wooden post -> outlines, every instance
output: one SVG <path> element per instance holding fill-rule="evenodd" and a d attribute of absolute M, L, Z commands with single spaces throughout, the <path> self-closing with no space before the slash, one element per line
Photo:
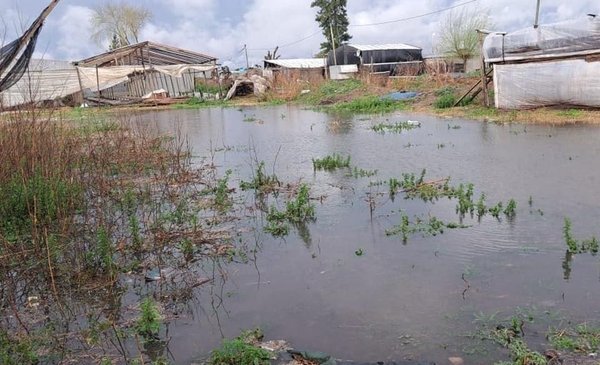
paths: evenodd
<path fill-rule="evenodd" d="M 84 90 L 82 84 L 79 68 L 79 66 L 76 66 L 77 73 L 79 86 L 80 88 L 82 104 L 85 104 L 85 99 Z"/>
<path fill-rule="evenodd" d="M 484 104 L 486 107 L 490 107 L 489 95 L 488 86 L 487 73 L 485 61 L 485 57 L 483 47 L 483 42 L 485 37 L 485 33 L 479 30 L 478 31 L 479 35 L 479 39 L 481 58 L 481 77 L 483 96 L 484 100 Z M 465 65 L 465 72 L 466 70 L 466 63 Z"/>
<path fill-rule="evenodd" d="M 96 74 L 97 88 L 98 96 L 100 99 L 102 95 L 101 92 L 99 82 L 99 76 L 98 65 L 96 65 Z"/>

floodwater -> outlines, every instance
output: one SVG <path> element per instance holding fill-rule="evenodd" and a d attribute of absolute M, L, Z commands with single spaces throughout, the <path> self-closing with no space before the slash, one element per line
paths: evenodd
<path fill-rule="evenodd" d="M 232 185 L 251 178 L 254 158 L 265 161 L 268 173 L 273 169 L 282 182 L 308 182 L 316 204 L 316 221 L 282 239 L 262 232 L 260 217 L 240 222 L 258 228 L 243 238 L 256 244 L 258 249 L 248 263 L 233 263 L 223 268 L 227 273 L 212 285 L 199 288 L 180 318 L 169 323 L 170 354 L 177 365 L 201 360 L 226 337 L 234 337 L 242 330 L 261 326 L 267 339 L 286 339 L 297 349 L 324 351 L 342 359 L 362 361 L 417 359 L 446 364 L 450 356 L 463 356 L 468 363 L 491 363 L 502 358 L 503 353 L 468 337 L 480 321 L 501 321 L 516 313 L 532 319 L 524 326 L 528 340 L 543 347 L 544 333 L 549 325 L 558 326 L 568 319 L 576 323 L 600 320 L 600 260 L 588 254 L 574 256 L 569 270 L 564 269 L 565 246 L 562 231 L 564 217 L 571 217 L 575 236 L 582 239 L 600 235 L 600 128 L 583 126 L 556 127 L 552 126 L 508 125 L 399 114 L 380 116 L 335 116 L 291 106 L 260 108 L 187 110 L 142 113 L 141 122 L 166 133 L 178 131 L 188 140 L 197 158 L 212 159 L 221 172 L 232 169 Z M 459 221 L 455 211 L 456 202 L 445 199 L 429 204 L 419 200 L 388 199 L 386 185 L 370 186 L 371 182 L 400 178 L 402 173 L 420 173 L 423 168 L 431 180 L 451 176 L 451 184 L 474 183 L 476 200 L 483 191 L 490 205 L 513 198 L 519 203 L 515 219 L 485 217 L 479 222 L 468 217 L 463 221 L 470 228 L 450 230 L 439 236 L 412 235 L 405 245 L 399 237 L 387 237 L 385 231 L 400 222 L 401 211 L 412 217 L 434 216 L 445 221 Z M 353 166 L 378 172 L 377 176 L 355 179 L 342 170 L 331 172 L 313 172 L 312 159 L 334 153 L 351 156 Z M 421 121 L 421 128 L 395 133 L 378 134 L 369 128 L 376 124 L 410 120 Z M 367 195 L 376 196 L 376 205 L 371 217 Z M 248 194 L 243 205 L 250 207 L 254 202 Z"/>

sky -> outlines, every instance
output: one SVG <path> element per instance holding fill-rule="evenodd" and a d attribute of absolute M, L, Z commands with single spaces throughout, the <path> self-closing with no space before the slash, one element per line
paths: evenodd
<path fill-rule="evenodd" d="M 246 43 L 251 64 L 259 64 L 269 49 L 280 46 L 281 58 L 308 58 L 318 53 L 320 44 L 324 39 L 315 20 L 316 9 L 310 7 L 312 0 L 119 0 L 133 4 L 142 5 L 152 10 L 153 18 L 142 30 L 141 39 L 152 41 L 188 49 L 218 57 L 220 63 L 235 66 L 245 65 L 245 57 L 241 51 Z M 449 12 L 464 8 L 487 11 L 494 30 L 509 32 L 533 25 L 535 14 L 536 0 L 348 0 L 351 42 L 359 44 L 404 43 L 420 46 L 425 54 L 431 54 L 440 32 L 440 22 Z M 99 45 L 90 40 L 91 29 L 90 18 L 93 8 L 107 0 L 62 0 L 47 20 L 38 42 L 36 57 L 74 61 L 92 56 L 106 50 L 107 45 Z M 0 29 L 5 40 L 14 40 L 18 31 L 29 25 L 49 2 L 49 0 L 0 0 Z M 600 14 L 600 2 L 596 0 L 542 0 L 541 24 L 576 18 L 589 13 Z M 414 19 L 373 26 L 367 24 L 386 22 L 414 17 Z M 458 5 L 456 10 L 440 11 Z"/>

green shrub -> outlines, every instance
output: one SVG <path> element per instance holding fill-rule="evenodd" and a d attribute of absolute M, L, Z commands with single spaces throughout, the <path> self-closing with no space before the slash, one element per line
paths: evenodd
<path fill-rule="evenodd" d="M 209 363 L 212 365 L 268 365 L 270 362 L 270 353 L 266 350 L 253 346 L 245 342 L 241 338 L 230 340 L 224 340 L 220 348 L 212 351 L 211 357 Z"/>
<path fill-rule="evenodd" d="M 434 107 L 440 109 L 449 108 L 453 107 L 456 102 L 456 98 L 454 94 L 452 93 L 444 93 L 437 98 L 434 104 Z"/>
<path fill-rule="evenodd" d="M 160 326 L 162 318 L 159 312 L 158 308 L 155 303 L 151 298 L 145 298 L 141 303 L 140 307 L 141 311 L 135 327 L 137 333 L 141 336 L 147 339 L 153 339 L 157 338 L 160 330 Z"/>
<path fill-rule="evenodd" d="M 0 231 L 9 236 L 29 231 L 32 223 L 43 224 L 50 224 L 55 222 L 59 217 L 67 215 L 77 206 L 82 196 L 82 188 L 75 183 L 56 177 L 45 177 L 37 170 L 31 177 L 24 177 L 19 174 L 14 174 L 12 178 L 0 185 Z"/>

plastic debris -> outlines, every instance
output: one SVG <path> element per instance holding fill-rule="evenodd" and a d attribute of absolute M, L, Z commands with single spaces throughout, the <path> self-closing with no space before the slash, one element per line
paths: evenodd
<path fill-rule="evenodd" d="M 396 101 L 413 99 L 417 97 L 419 93 L 415 92 L 395 92 L 388 94 L 381 97 L 382 100 L 391 100 Z"/>

